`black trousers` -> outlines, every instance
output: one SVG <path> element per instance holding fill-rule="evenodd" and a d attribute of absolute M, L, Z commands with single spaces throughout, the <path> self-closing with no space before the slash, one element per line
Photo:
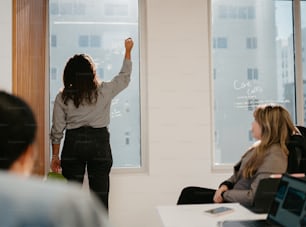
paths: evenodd
<path fill-rule="evenodd" d="M 177 202 L 177 205 L 184 204 L 197 204 L 214 203 L 213 198 L 216 191 L 217 190 L 212 189 L 199 187 L 190 186 L 185 188 L 181 191 L 181 193 Z"/>
<path fill-rule="evenodd" d="M 109 139 L 109 133 L 106 127 L 102 128 L 82 127 L 81 128 L 66 130 L 65 139 L 61 156 L 62 175 L 69 181 L 77 182 L 82 184 L 83 182 L 86 168 L 87 168 L 89 187 L 98 197 L 108 211 L 109 187 L 109 176 L 113 161 L 112 158 L 111 149 Z"/>

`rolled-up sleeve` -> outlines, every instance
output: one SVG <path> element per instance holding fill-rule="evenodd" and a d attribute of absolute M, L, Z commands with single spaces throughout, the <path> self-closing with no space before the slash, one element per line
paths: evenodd
<path fill-rule="evenodd" d="M 63 133 L 66 127 L 66 115 L 64 109 L 64 105 L 62 101 L 61 100 L 61 93 L 59 93 L 56 97 L 54 104 L 53 114 L 52 119 L 52 125 L 51 130 L 50 137 L 52 144 L 60 144 L 61 140 L 63 137 Z"/>

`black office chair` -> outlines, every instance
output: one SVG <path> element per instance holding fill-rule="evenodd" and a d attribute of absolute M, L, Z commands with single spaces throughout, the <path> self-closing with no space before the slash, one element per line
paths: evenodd
<path fill-rule="evenodd" d="M 306 173 L 306 138 L 305 140 L 306 129 L 302 126 L 297 126 L 302 135 L 295 135 L 291 136 L 287 143 L 287 149 L 289 150 L 288 159 L 287 174 L 301 173 Z M 263 181 L 258 184 L 265 183 L 269 187 L 261 188 L 262 192 L 256 192 L 255 194 L 253 206 L 254 207 L 250 209 L 257 209 L 257 212 L 261 213 L 265 213 L 268 211 L 269 207 L 272 203 L 274 195 L 276 192 L 278 187 L 279 179 L 271 178 L 261 179 Z M 261 197 L 256 196 L 256 194 L 261 194 Z M 257 190 L 260 190 L 258 186 Z"/>
<path fill-rule="evenodd" d="M 289 151 L 287 173 L 291 174 L 294 173 L 306 173 L 306 128 L 302 126 L 297 126 L 302 135 L 292 135 L 287 143 L 287 147 Z"/>
<path fill-rule="evenodd" d="M 302 126 L 296 126 L 304 137 L 306 136 L 306 127 Z"/>

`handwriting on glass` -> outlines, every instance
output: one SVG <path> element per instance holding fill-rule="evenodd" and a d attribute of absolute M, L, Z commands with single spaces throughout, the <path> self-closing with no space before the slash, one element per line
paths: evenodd
<path fill-rule="evenodd" d="M 121 117 L 122 114 L 121 113 L 120 108 L 118 108 L 120 99 L 118 98 L 116 98 L 112 100 L 111 106 L 112 106 L 110 114 L 111 116 L 111 118 Z"/>
<path fill-rule="evenodd" d="M 256 98 L 256 94 L 261 93 L 263 92 L 263 88 L 259 86 L 255 85 L 253 85 L 251 81 L 241 81 L 243 82 L 236 80 L 233 83 L 234 90 L 238 90 L 242 91 L 245 90 L 247 98 L 248 97 Z"/>

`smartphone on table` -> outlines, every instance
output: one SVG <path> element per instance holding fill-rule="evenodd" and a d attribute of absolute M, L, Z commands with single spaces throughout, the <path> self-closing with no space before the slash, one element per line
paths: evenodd
<path fill-rule="evenodd" d="M 229 213 L 234 211 L 234 209 L 229 207 L 221 206 L 222 207 L 212 208 L 214 209 L 209 209 L 204 211 L 206 215 L 207 214 L 213 216 L 217 216 Z"/>

